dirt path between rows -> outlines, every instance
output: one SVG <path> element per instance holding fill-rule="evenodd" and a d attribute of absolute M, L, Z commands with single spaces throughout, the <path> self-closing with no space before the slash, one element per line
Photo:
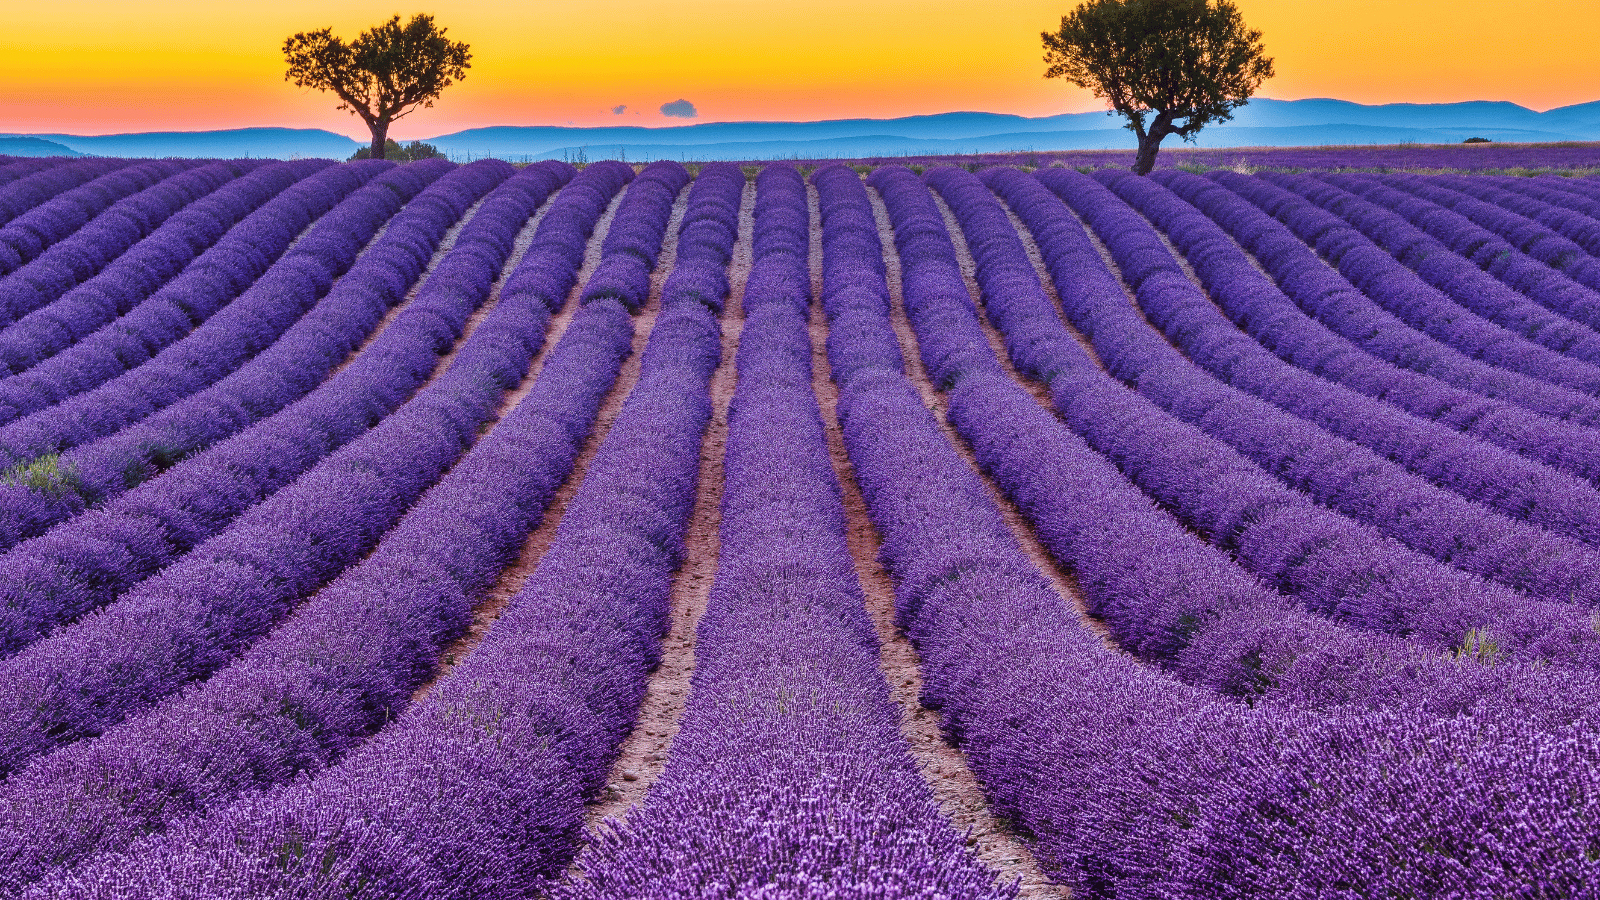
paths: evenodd
<path fill-rule="evenodd" d="M 819 306 L 814 306 L 810 326 L 813 349 L 814 388 L 821 406 L 830 455 L 842 491 L 847 523 L 847 540 L 880 643 L 880 664 L 894 699 L 901 709 L 901 731 L 940 809 L 958 830 L 967 832 L 975 855 L 1007 881 L 1017 881 L 1024 900 L 1067 897 L 1068 890 L 1045 877 L 1024 840 L 992 812 L 981 786 L 959 749 L 944 740 L 936 713 L 921 704 L 922 684 L 919 653 L 895 623 L 894 583 L 878 558 L 881 541 L 867 514 L 867 508 L 845 450 L 837 413 L 838 389 L 830 377 L 826 356 L 826 324 Z M 814 293 L 820 296 L 822 266 L 820 213 L 815 189 L 807 186 L 811 217 L 811 270 Z M 898 305 L 900 294 L 900 268 L 891 233 L 884 231 L 881 205 L 874 194 L 891 295 Z M 908 372 L 927 401 L 930 388 L 913 343 L 905 345 Z M 897 332 L 905 328 L 903 314 L 896 323 Z"/>
<path fill-rule="evenodd" d="M 1150 328 L 1165 341 L 1165 334 L 1146 314 L 1139 301 L 1137 292 L 1125 278 L 1112 253 L 1090 224 L 1068 204 L 1062 201 L 1062 209 L 1077 222 L 1092 245 L 1100 256 L 1107 269 L 1121 286 L 1129 303 Z"/>
<path fill-rule="evenodd" d="M 418 277 L 409 288 L 403 298 L 393 304 L 384 314 L 377 325 L 359 345 L 345 359 L 329 372 L 327 378 L 331 379 L 353 363 L 388 327 L 412 301 L 455 245 L 461 233 L 483 204 L 485 200 L 481 199 L 469 207 L 463 214 L 445 233 L 435 251 Z M 436 365 L 434 377 L 444 370 Z M 463 332 L 463 339 L 468 332 Z"/>
<path fill-rule="evenodd" d="M 696 500 L 686 535 L 684 560 L 673 580 L 669 631 L 663 641 L 662 656 L 647 685 L 635 726 L 623 743 L 599 797 L 587 808 L 586 823 L 591 832 L 602 821 L 621 818 L 644 797 L 661 775 L 683 715 L 695 662 L 695 640 L 698 623 L 705 610 L 716 572 L 720 547 L 721 500 L 728 411 L 735 387 L 735 355 L 742 328 L 742 312 L 738 304 L 751 268 L 755 183 L 747 182 L 740 202 L 737 237 L 729 270 L 730 301 L 722 322 L 722 360 L 711 381 L 712 416 L 702 443 Z"/>
<path fill-rule="evenodd" d="M 1047 295 L 1054 304 L 1060 321 L 1067 331 L 1083 348 L 1092 360 L 1103 369 L 1104 366 L 1092 344 L 1066 317 L 1062 300 L 1036 241 L 1026 225 L 1002 198 L 996 195 L 996 200 L 1017 233 L 1026 255 Z"/>
<path fill-rule="evenodd" d="M 566 479 L 560 487 L 536 528 L 529 534 L 516 560 L 506 567 L 483 597 L 474 605 L 472 621 L 466 632 L 443 649 L 436 672 L 413 693 L 413 702 L 421 698 L 479 643 L 513 596 L 518 593 L 552 542 L 561 519 L 634 381 L 624 381 L 630 363 L 637 378 L 637 351 L 625 363 L 616 383 L 603 402 L 595 426 Z M 619 192 L 599 219 L 585 249 L 585 256 L 576 280 L 561 310 L 552 318 L 545 341 L 519 386 L 507 394 L 494 417 L 495 422 L 511 411 L 531 391 L 550 352 L 567 329 L 579 307 L 578 298 L 589 277 L 599 265 L 602 245 L 627 189 Z M 497 302 L 506 278 L 529 250 L 537 223 L 531 221 L 520 234 L 485 307 Z M 641 346 L 636 322 L 635 349 Z"/>
<path fill-rule="evenodd" d="M 1032 525 L 978 464 L 968 445 L 948 422 L 948 404 L 946 398 L 934 389 L 913 349 L 910 355 L 916 358 L 912 378 L 927 404 L 934 409 L 947 438 L 982 480 L 1023 551 L 1063 599 L 1076 610 L 1081 620 L 1108 648 L 1121 652 L 1104 623 L 1092 615 L 1074 577 L 1061 569 L 1037 537 Z M 954 216 L 936 193 L 930 192 L 944 217 L 948 232 L 985 336 L 1005 372 L 1015 381 L 1029 390 L 1046 410 L 1054 414 L 1052 401 L 1045 387 L 1022 376 L 1013 366 L 1004 348 L 1003 339 L 984 313 L 978 287 L 971 274 L 975 268 L 968 246 Z M 902 296 L 896 285 L 892 293 L 892 318 L 895 329 L 906 347 L 915 349 L 918 345 L 906 314 Z M 891 240 L 892 227 L 881 201 L 874 192 L 873 201 L 882 235 Z M 894 267 L 898 269 L 898 257 L 891 248 L 889 253 L 894 255 Z"/>

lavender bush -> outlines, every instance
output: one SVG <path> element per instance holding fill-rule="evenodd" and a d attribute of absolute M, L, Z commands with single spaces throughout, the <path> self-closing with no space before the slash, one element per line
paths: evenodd
<path fill-rule="evenodd" d="M 252 895 L 340 898 L 517 898 L 551 884 L 578 850 L 584 799 L 593 796 L 634 717 L 666 625 L 672 571 L 678 562 L 699 468 L 699 446 L 710 411 L 708 381 L 719 359 L 717 324 L 707 309 L 695 302 L 662 311 L 642 359 L 640 378 L 583 479 L 538 567 L 473 652 L 378 736 L 319 777 L 247 798 L 207 818 L 188 821 L 123 853 L 108 853 L 33 888 L 25 896 L 117 897 L 150 893 L 184 899 Z M 575 380 L 589 382 L 604 358 L 575 340 L 568 370 L 553 381 L 547 399 L 556 401 Z M 587 303 L 573 322 L 620 323 L 624 345 L 628 314 L 613 300 Z"/>
<path fill-rule="evenodd" d="M 693 684 L 668 765 L 641 803 L 620 822 L 602 826 L 557 898 L 882 896 L 1009 897 L 1016 892 L 998 886 L 939 812 L 908 751 L 878 660 L 879 649 L 845 538 L 844 514 L 812 386 L 811 346 L 804 309 L 781 288 L 772 294 L 747 292 L 738 363 L 739 382 L 730 413 L 724 470 L 719 563 L 708 606 L 697 627 Z M 783 188 L 791 203 L 803 199 L 781 176 L 762 181 Z"/>
<path fill-rule="evenodd" d="M 0 370 L 7 376 L 26 370 L 128 311 L 184 269 L 195 258 L 222 238 L 226 231 L 294 183 L 326 166 L 326 161 L 275 163 L 261 166 L 174 213 L 143 239 L 89 278 L 62 291 L 60 297 L 24 315 L 0 332 Z"/>
<path fill-rule="evenodd" d="M 629 188 L 635 203 L 650 205 L 651 213 L 617 221 L 608 232 L 602 248 L 601 262 L 585 286 L 582 299 L 586 303 L 605 298 L 613 299 L 635 312 L 642 308 L 650 291 L 650 278 L 666 233 L 670 212 L 678 195 L 689 182 L 688 172 L 676 164 L 654 163 L 647 167 Z"/>
<path fill-rule="evenodd" d="M 360 245 L 349 247 L 350 238 L 371 234 L 399 207 L 402 197 L 412 195 L 429 181 L 411 173 L 389 172 L 381 164 L 330 168 L 295 186 L 252 216 L 139 307 L 41 365 L 0 382 L 0 417 L 14 435 L 9 443 L 0 436 L 0 448 L 12 462 L 25 462 L 63 444 L 50 428 L 62 418 L 60 409 L 44 411 L 55 404 L 70 409 L 73 423 L 91 418 L 90 412 L 70 403 L 81 394 L 103 386 L 101 397 L 118 393 L 117 408 L 145 396 L 126 397 L 127 386 L 136 384 L 144 391 L 171 390 L 170 371 L 153 385 L 140 383 L 145 374 L 109 388 L 104 386 L 205 325 L 217 311 L 226 308 L 230 312 L 204 334 L 225 331 L 226 346 L 208 348 L 202 371 L 271 341 L 275 324 L 283 327 L 330 287 L 335 275 L 353 262 Z M 290 255 L 279 257 L 312 221 L 319 222 L 319 240 L 299 239 Z M 167 355 L 168 361 L 192 353 L 203 337 Z M 116 419 L 101 426 L 100 435 L 126 422 Z M 342 207 L 337 218 L 318 219 L 337 206 Z M 249 290 L 250 295 L 243 304 L 232 303 Z M 24 425 L 29 413 L 43 413 Z M 246 342 L 249 327 L 256 340 Z M 378 183 L 362 187 L 376 176 Z"/>

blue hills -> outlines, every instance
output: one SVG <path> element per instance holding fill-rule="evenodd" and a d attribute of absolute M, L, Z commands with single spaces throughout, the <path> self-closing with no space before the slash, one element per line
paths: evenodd
<path fill-rule="evenodd" d="M 62 144 L 32 136 L 0 136 L 0 155 L 15 157 L 45 157 L 60 156 L 75 157 L 85 155 Z"/>
<path fill-rule="evenodd" d="M 136 158 L 182 157 L 189 158 L 346 158 L 362 145 L 345 136 L 320 129 L 300 129 L 273 127 L 250 128 L 191 132 L 154 132 L 87 136 L 66 134 L 0 135 L 0 155 L 58 155 Z M 65 149 L 65 153 L 13 152 L 8 142 L 20 140 L 37 141 Z"/>
<path fill-rule="evenodd" d="M 847 119 L 812 122 L 703 123 L 661 127 L 500 126 L 470 129 L 425 139 L 458 159 L 494 156 L 514 160 L 600 158 L 709 160 L 720 159 L 842 158 L 1088 149 L 1132 149 L 1134 136 L 1119 125 L 1122 120 L 1097 111 L 1035 118 L 973 111 L 886 119 Z M 1196 143 L 1202 147 L 1360 145 L 1411 143 L 1457 143 L 1474 136 L 1502 142 L 1600 141 L 1600 101 L 1538 112 L 1509 102 L 1485 101 L 1439 104 L 1361 104 L 1333 99 L 1275 100 L 1262 98 L 1238 109 L 1232 121 L 1204 129 Z M 363 143 L 320 129 L 251 128 L 202 132 L 173 132 L 86 136 L 59 134 L 0 136 L 0 155 L 41 155 L 55 146 L 62 155 L 228 157 L 348 157 Z"/>

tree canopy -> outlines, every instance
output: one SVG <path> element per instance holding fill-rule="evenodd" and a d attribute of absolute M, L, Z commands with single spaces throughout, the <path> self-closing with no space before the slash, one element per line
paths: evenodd
<path fill-rule="evenodd" d="M 1063 18 L 1059 33 L 1042 32 L 1048 67 L 1044 77 L 1062 77 L 1109 101 L 1113 111 L 1127 118 L 1127 127 L 1139 137 L 1139 153 L 1133 170 L 1143 175 L 1152 169 L 1160 141 L 1171 133 L 1190 141 L 1207 123 L 1230 120 L 1234 108 L 1244 104 L 1264 80 L 1273 76 L 1273 61 L 1264 55 L 1260 31 L 1247 28 L 1232 0 L 1089 0 Z"/>
<path fill-rule="evenodd" d="M 447 40 L 446 29 L 436 27 L 431 15 L 418 14 L 403 26 L 397 14 L 387 22 L 362 33 L 350 44 L 332 35 L 330 28 L 296 34 L 285 40 L 284 51 L 288 64 L 286 78 L 303 87 L 333 92 L 340 100 L 339 108 L 350 111 L 364 119 L 372 134 L 371 157 L 384 159 L 389 124 L 419 107 L 430 107 L 445 88 L 464 77 L 471 60 L 468 44 Z"/>
<path fill-rule="evenodd" d="M 438 158 L 447 158 L 446 154 L 441 151 L 434 145 L 419 141 L 414 141 L 404 144 L 397 142 L 391 138 L 386 140 L 383 158 L 400 162 L 407 162 Z M 349 159 L 353 161 L 373 158 L 370 147 L 364 147 L 358 149 Z"/>

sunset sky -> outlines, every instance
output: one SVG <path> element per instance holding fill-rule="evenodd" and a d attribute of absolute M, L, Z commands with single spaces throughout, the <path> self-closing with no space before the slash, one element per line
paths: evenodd
<path fill-rule="evenodd" d="M 364 125 L 323 95 L 283 81 L 282 41 L 294 32 L 329 26 L 346 40 L 395 13 L 430 12 L 473 52 L 468 78 L 445 92 L 436 106 L 401 120 L 390 136 L 409 139 L 498 124 L 667 125 L 691 121 L 806 120 L 978 110 L 1035 116 L 1103 108 L 1075 86 L 1044 78 L 1039 31 L 1055 29 L 1076 0 L 506 0 L 405 5 L 367 0 L 60 0 L 8 4 L 0 40 L 0 132 L 88 134 L 276 125 L 325 128 L 364 139 Z M 1367 103 L 1506 99 L 1538 110 L 1600 99 L 1600 14 L 1592 0 L 1237 0 L 1247 22 L 1261 31 L 1278 73 L 1259 93 L 1274 98 L 1333 97 Z M 698 112 L 694 120 L 664 116 L 661 104 L 687 99 Z"/>

